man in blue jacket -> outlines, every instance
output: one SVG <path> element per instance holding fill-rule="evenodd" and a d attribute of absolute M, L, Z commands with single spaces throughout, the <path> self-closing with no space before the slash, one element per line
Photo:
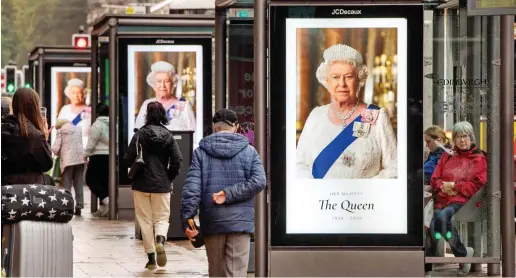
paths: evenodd
<path fill-rule="evenodd" d="M 198 148 L 194 151 L 191 165 L 183 188 L 181 206 L 181 215 L 186 235 L 193 241 L 198 232 L 188 227 L 188 220 L 195 217 L 200 208 L 200 229 L 204 239 L 208 260 L 210 277 L 243 277 L 247 276 L 250 241 L 250 237 L 254 230 L 254 197 L 266 187 L 266 177 L 261 160 L 255 149 L 249 143 L 247 138 L 236 133 L 238 126 L 236 113 L 228 108 L 217 111 L 212 120 L 215 133 L 202 139 Z"/>

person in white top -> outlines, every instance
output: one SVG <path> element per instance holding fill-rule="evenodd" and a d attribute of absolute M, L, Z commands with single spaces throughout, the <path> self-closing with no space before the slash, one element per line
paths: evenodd
<path fill-rule="evenodd" d="M 66 97 L 70 100 L 70 104 L 64 105 L 59 112 L 57 119 L 62 119 L 70 121 L 72 124 L 77 126 L 81 128 L 83 138 L 82 141 L 83 147 L 85 147 L 87 143 L 89 131 L 91 124 L 91 108 L 85 102 L 84 82 L 82 80 L 75 78 L 68 80 L 67 86 L 64 91 Z"/>
<path fill-rule="evenodd" d="M 96 106 L 97 117 L 90 130 L 90 134 L 87 145 L 84 151 L 85 155 L 89 160 L 86 175 L 86 182 L 93 194 L 100 199 L 100 209 L 92 215 L 95 216 L 107 216 L 109 212 L 109 191 L 108 187 L 109 179 L 109 108 L 106 104 L 100 103 Z"/>
<path fill-rule="evenodd" d="M 367 67 L 363 63 L 362 55 L 358 51 L 347 45 L 337 44 L 326 49 L 323 54 L 324 60 L 319 67 L 316 73 L 317 80 L 327 89 L 331 96 L 331 103 L 314 108 L 307 119 L 299 139 L 296 152 L 297 168 L 296 177 L 301 178 L 324 179 L 371 179 L 375 178 L 390 179 L 397 178 L 397 141 L 389 118 L 385 110 L 374 105 L 369 105 L 359 100 L 358 95 L 365 83 L 368 73 Z"/>
<path fill-rule="evenodd" d="M 195 131 L 196 127 L 196 121 L 194 112 L 191 106 L 187 101 L 179 99 L 173 92 L 178 83 L 178 78 L 174 67 L 169 63 L 163 61 L 159 61 L 151 65 L 151 70 L 146 79 L 149 86 L 152 87 L 156 95 L 155 98 L 148 99 L 143 102 L 139 110 L 134 127 L 138 129 L 145 125 L 145 116 L 148 103 L 156 101 L 161 103 L 165 109 L 169 122 L 166 126 L 167 129 L 174 131 Z"/>

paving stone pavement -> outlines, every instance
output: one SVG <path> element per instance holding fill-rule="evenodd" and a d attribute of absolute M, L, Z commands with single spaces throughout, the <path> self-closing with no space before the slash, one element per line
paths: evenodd
<path fill-rule="evenodd" d="M 144 252 L 142 241 L 135 238 L 135 227 L 133 221 L 111 221 L 106 218 L 99 218 L 91 216 L 89 204 L 90 192 L 86 187 L 84 191 L 85 206 L 82 217 L 76 217 L 71 221 L 74 237 L 73 249 L 74 277 L 197 277 L 208 276 L 208 264 L 204 248 L 196 249 L 187 241 L 168 241 L 166 247 L 168 262 L 165 267 L 151 271 L 144 268 L 147 258 Z M 458 265 L 435 266 L 432 277 L 456 277 Z M 470 273 L 469 277 L 476 277 L 487 276 L 487 266 L 483 265 L 482 272 Z M 254 277 L 252 273 L 247 277 Z"/>
<path fill-rule="evenodd" d="M 81 217 L 75 217 L 71 222 L 73 228 L 74 240 L 73 247 L 74 277 L 196 277 L 208 276 L 208 265 L 205 250 L 193 248 L 189 241 L 168 241 L 166 247 L 168 261 L 165 267 L 151 271 L 144 268 L 147 258 L 143 248 L 142 241 L 135 238 L 135 229 L 133 221 L 111 221 L 106 218 L 93 217 L 90 212 L 89 202 L 90 198 L 89 190 L 85 189 L 84 196 L 86 204 Z"/>

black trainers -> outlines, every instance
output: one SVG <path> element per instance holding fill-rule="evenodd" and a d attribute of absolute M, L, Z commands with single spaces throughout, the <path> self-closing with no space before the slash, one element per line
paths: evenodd
<path fill-rule="evenodd" d="M 150 269 L 148 270 L 153 270 L 157 268 L 156 263 L 155 254 L 153 253 L 148 253 L 148 261 L 145 266 L 145 268 Z"/>
<path fill-rule="evenodd" d="M 167 259 L 164 247 L 166 240 L 167 239 L 163 236 L 158 235 L 156 238 L 156 244 L 157 262 L 158 266 L 163 267 L 166 265 L 167 261 Z"/>
<path fill-rule="evenodd" d="M 81 208 L 76 208 L 75 211 L 74 215 L 75 214 L 77 216 L 81 216 Z"/>

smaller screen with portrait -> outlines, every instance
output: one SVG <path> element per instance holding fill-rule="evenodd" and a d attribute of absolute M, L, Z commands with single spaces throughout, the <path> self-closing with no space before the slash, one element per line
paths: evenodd
<path fill-rule="evenodd" d="M 64 122 L 67 121 L 81 130 L 83 147 L 87 144 L 90 126 L 91 126 L 91 108 L 90 101 L 91 67 L 51 67 L 51 98 L 50 125 L 55 127 L 58 121 Z M 56 129 L 54 128 L 51 135 L 51 142 L 54 142 L 56 134 Z"/>
<path fill-rule="evenodd" d="M 158 101 L 164 106 L 169 122 L 166 126 L 171 131 L 194 131 L 194 147 L 202 138 L 203 105 L 202 101 L 203 83 L 203 59 L 202 54 L 203 47 L 199 45 L 128 45 L 128 52 L 128 129 L 129 143 L 134 133 L 134 129 L 138 129 L 145 125 L 146 109 L 149 102 Z"/>
<path fill-rule="evenodd" d="M 406 208 L 406 168 L 407 158 L 406 151 L 398 146 L 406 145 L 406 94 L 407 86 L 406 67 L 407 29 L 406 18 L 387 18 L 286 19 L 286 68 L 287 106 L 286 111 L 287 133 L 287 233 L 314 234 L 329 233 L 384 234 L 407 233 Z M 393 215 L 397 217 L 385 223 L 385 219 Z"/>

